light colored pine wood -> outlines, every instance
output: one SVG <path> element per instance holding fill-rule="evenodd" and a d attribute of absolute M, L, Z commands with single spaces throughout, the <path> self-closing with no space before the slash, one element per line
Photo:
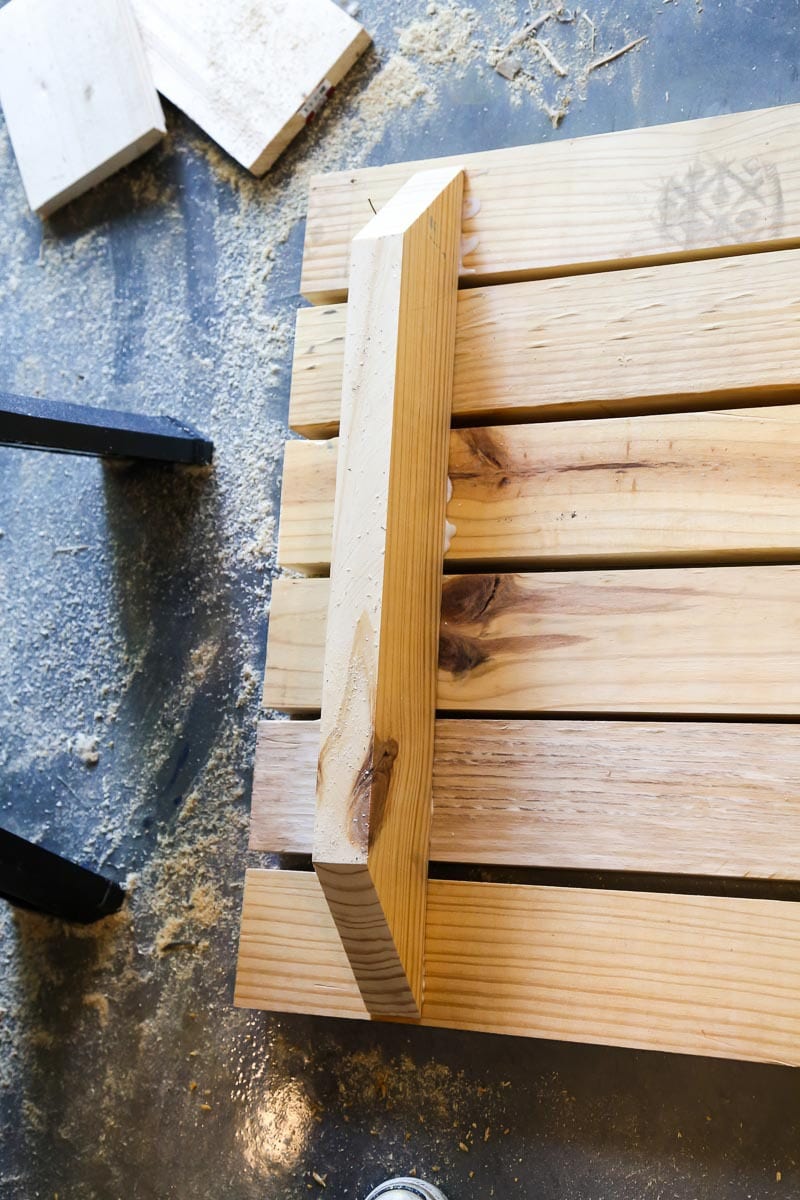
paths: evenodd
<path fill-rule="evenodd" d="M 161 139 L 165 132 L 164 117 L 128 0 L 13 0 L 0 9 L 0 100 L 30 208 L 44 218 L 136 158 Z"/>
<path fill-rule="evenodd" d="M 436 683 L 436 661 L 463 178 L 458 168 L 414 176 L 353 240 L 334 523 L 317 782 L 314 864 L 366 1004 L 372 1015 L 418 1015 L 422 992 L 423 946 Z"/>
<path fill-rule="evenodd" d="M 679 715 L 800 716 L 800 566 L 759 566 L 452 576 L 443 581 L 437 708 L 451 711 Z M 272 643 L 286 661 L 285 638 L 297 638 L 300 626 L 304 629 L 305 660 L 296 682 L 290 664 L 275 677 L 268 652 L 265 698 L 266 706 L 307 713 L 320 705 L 324 638 L 325 579 L 294 580 L 297 609 L 279 611 L 280 632 Z"/>
<path fill-rule="evenodd" d="M 739 250 L 766 249 L 800 242 L 800 115 L 795 105 L 687 122 L 466 155 L 457 160 L 466 168 L 466 214 L 462 283 L 476 284 L 601 269 L 637 263 L 686 260 Z M 347 257 L 350 238 L 375 209 L 379 210 L 413 172 L 456 162 L 446 158 L 321 175 L 312 179 L 301 285 L 301 292 L 316 304 L 343 299 L 347 288 Z"/>
<path fill-rule="evenodd" d="M 257 176 L 263 174 L 319 108 L 371 42 L 366 31 L 332 0 L 227 0 L 223 5 L 210 0 L 133 0 L 158 90 L 190 117 L 231 156 Z"/>
<path fill-rule="evenodd" d="M 270 603 L 266 666 L 263 699 L 266 708 L 298 713 L 318 711 L 321 703 L 322 667 L 330 582 L 326 579 L 312 580 L 278 579 L 273 583 Z"/>
<path fill-rule="evenodd" d="M 462 290 L 458 298 L 453 410 L 457 423 L 537 420 L 581 416 L 606 416 L 658 410 L 724 406 L 734 402 L 759 403 L 796 395 L 800 386 L 800 302 L 795 284 L 800 270 L 800 251 L 786 251 Z M 341 389 L 342 335 L 347 306 L 328 306 L 298 311 L 289 424 L 308 437 L 332 436 L 337 431 Z"/>
<path fill-rule="evenodd" d="M 261 720 L 258 725 L 251 802 L 249 849 L 269 853 L 312 854 L 314 825 L 316 805 L 316 773 L 319 751 L 319 720 Z"/>
<path fill-rule="evenodd" d="M 454 490 L 446 512 L 454 532 L 445 558 L 453 564 L 558 565 L 628 562 L 660 565 L 698 557 L 710 562 L 796 558 L 800 553 L 800 404 L 772 408 L 451 430 L 448 473 Z M 278 550 L 278 564 L 314 574 L 328 570 L 335 486 L 336 439 L 325 441 L 291 441 L 286 443 Z"/>
<path fill-rule="evenodd" d="M 622 871 L 800 880 L 800 725 L 682 722 L 437 719 L 432 786 L 431 861 L 584 870 Z M 252 799 L 250 848 L 259 851 L 311 854 L 319 728 L 317 721 L 269 721 L 259 725 Z"/>
<path fill-rule="evenodd" d="M 246 871 L 234 1004 L 239 1007 L 261 1007 L 275 1011 L 318 1014 L 327 1016 L 370 1018 L 317 875 L 311 872 L 250 870 Z"/>
<path fill-rule="evenodd" d="M 426 985 L 421 1024 L 507 1034 L 800 1065 L 800 905 L 778 901 L 456 882 L 429 881 L 426 926 Z M 313 874 L 249 870 L 246 877 L 235 1003 L 241 1007 L 355 1018 L 368 1016 L 320 887 Z"/>
<path fill-rule="evenodd" d="M 284 451 L 277 557 L 278 566 L 309 574 L 326 574 L 330 567 L 338 443 L 338 439 L 311 441 L 302 439 L 286 441 Z"/>
<path fill-rule="evenodd" d="M 341 393 L 347 308 L 346 303 L 297 309 L 288 421 L 291 430 L 310 438 L 329 438 L 338 434 L 341 400 Z"/>

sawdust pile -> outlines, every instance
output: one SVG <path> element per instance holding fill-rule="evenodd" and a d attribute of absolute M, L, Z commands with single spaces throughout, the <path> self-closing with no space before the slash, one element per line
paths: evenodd
<path fill-rule="evenodd" d="M 430 4 L 424 18 L 413 21 L 406 27 L 399 31 L 398 42 L 401 53 L 430 65 L 449 68 L 466 66 L 474 59 L 479 49 L 476 33 L 479 18 L 474 9 Z"/>

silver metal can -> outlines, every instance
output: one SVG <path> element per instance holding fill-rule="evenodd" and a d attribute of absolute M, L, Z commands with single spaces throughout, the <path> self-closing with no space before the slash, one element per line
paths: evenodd
<path fill-rule="evenodd" d="M 439 1188 L 434 1185 L 424 1181 L 409 1177 L 399 1177 L 386 1181 L 371 1191 L 366 1200 L 448 1200 Z"/>

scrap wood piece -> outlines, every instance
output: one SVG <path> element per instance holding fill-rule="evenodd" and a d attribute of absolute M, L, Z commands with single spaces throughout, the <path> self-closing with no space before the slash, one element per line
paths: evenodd
<path fill-rule="evenodd" d="M 669 262 L 800 244 L 800 108 L 783 107 L 463 156 L 361 169 L 313 177 L 311 184 L 301 290 L 315 304 L 345 299 L 349 242 L 357 230 L 415 171 L 458 163 L 466 168 L 466 193 L 472 212 L 466 231 L 475 243 L 462 262 L 461 282 L 473 285 L 628 266 L 634 263 Z"/>
<path fill-rule="evenodd" d="M 315 867 L 369 1012 L 379 1015 L 418 1015 L 422 992 L 423 942 L 435 704 L 437 639 L 463 181 L 460 167 L 415 175 L 353 240 L 328 615 L 327 619 L 314 848 Z"/>
<path fill-rule="evenodd" d="M 152 147 L 165 133 L 164 117 L 128 0 L 13 0 L 0 9 L 0 99 L 29 205 L 41 218 L 49 215 Z"/>
<path fill-rule="evenodd" d="M 223 5 L 210 0 L 133 0 L 158 90 L 201 127 L 224 150 L 255 175 L 262 175 L 291 141 L 313 117 L 372 40 L 363 28 L 331 0 L 227 0 Z"/>
<path fill-rule="evenodd" d="M 453 488 L 446 515 L 453 531 L 444 560 L 464 566 L 619 565 L 629 563 L 661 565 L 689 559 L 729 563 L 755 557 L 765 561 L 800 557 L 800 404 L 771 407 L 656 416 L 456 429 L 450 431 L 448 473 Z M 323 441 L 291 440 L 285 447 L 278 547 L 278 564 L 312 574 L 325 573 L 330 562 L 336 470 L 337 440 Z"/>
<path fill-rule="evenodd" d="M 530 43 L 539 50 L 549 65 L 557 76 L 564 78 L 568 75 L 568 72 L 556 58 L 549 46 L 540 38 L 533 38 Z"/>
<path fill-rule="evenodd" d="M 742 566 L 446 576 L 443 581 L 437 708 L 455 712 L 582 713 L 589 714 L 785 716 L 800 716 L 800 566 Z M 274 594 L 270 618 L 264 705 L 302 714 L 320 710 L 328 581 L 324 579 L 287 580 Z M 292 646 L 301 639 L 305 646 L 302 670 L 295 674 Z"/>
<path fill-rule="evenodd" d="M 435 723 L 430 861 L 468 864 L 800 880 L 800 796 L 800 725 L 784 723 L 580 721 L 440 718 Z M 319 722 L 274 720 L 259 723 L 252 798 L 250 848 L 255 851 L 312 854 Z"/>
<path fill-rule="evenodd" d="M 800 1065 L 800 1006 L 800 905 L 782 901 L 432 880 L 428 882 L 426 924 L 426 990 L 420 1025 Z M 311 873 L 251 870 L 246 875 L 235 999 L 236 1006 L 354 1018 L 368 1015 L 318 881 Z"/>
<path fill-rule="evenodd" d="M 798 303 L 795 283 L 800 269 L 800 251 L 792 250 L 461 290 L 458 295 L 453 411 L 456 423 L 505 423 L 579 416 L 603 416 L 688 407 L 720 407 L 733 402 L 760 403 L 797 395 L 800 385 L 800 341 L 797 336 Z M 331 437 L 338 429 L 346 306 L 328 305 L 298 311 L 289 418 L 291 428 L 310 437 Z"/>
<path fill-rule="evenodd" d="M 607 65 L 621 57 L 648 40 L 647 36 L 642 36 L 628 42 L 627 44 L 593 61 L 587 66 L 586 71 L 587 75 L 602 66 Z"/>

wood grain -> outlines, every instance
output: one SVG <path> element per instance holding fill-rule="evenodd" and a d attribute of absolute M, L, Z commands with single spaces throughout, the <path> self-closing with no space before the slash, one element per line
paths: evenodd
<path fill-rule="evenodd" d="M 455 711 L 585 714 L 784 716 L 800 716 L 800 566 L 757 566 L 452 576 L 443 580 L 437 708 Z M 278 652 L 281 669 L 290 657 L 283 638 L 297 639 L 306 628 L 303 666 L 295 683 L 291 662 L 275 676 L 268 652 L 264 703 L 290 711 L 309 712 L 320 705 L 322 671 L 325 579 L 293 580 L 297 609 L 277 612 L 280 632 L 271 631 L 270 643 Z"/>
<path fill-rule="evenodd" d="M 360 169 L 313 177 L 311 185 L 301 286 L 302 293 L 316 304 L 345 298 L 349 242 L 356 231 L 415 171 L 458 163 L 466 167 L 466 214 L 462 283 L 480 284 L 646 263 L 695 259 L 711 255 L 797 244 L 800 237 L 800 116 L 796 105 L 462 156 Z"/>
<path fill-rule="evenodd" d="M 300 440 L 287 440 L 284 448 L 277 558 L 278 566 L 310 574 L 327 574 L 330 568 L 338 446 L 338 439 L 312 441 Z"/>
<path fill-rule="evenodd" d="M 164 118 L 129 0 L 13 0 L 0 9 L 0 101 L 30 208 L 43 218 L 105 179 L 156 144 L 165 134 Z"/>
<path fill-rule="evenodd" d="M 800 303 L 796 285 L 800 264 L 800 251 L 787 251 L 462 290 L 458 299 L 453 401 L 455 423 L 500 423 L 721 406 L 736 402 L 755 404 L 796 395 L 800 386 Z M 298 311 L 289 423 L 292 429 L 309 437 L 332 437 L 338 428 L 345 305 L 306 309 Z"/>
<path fill-rule="evenodd" d="M 283 711 L 301 713 L 319 711 L 321 702 L 322 667 L 329 592 L 329 580 L 301 580 L 282 578 L 273 582 L 269 613 L 267 660 L 263 697 L 264 707 Z"/>
<path fill-rule="evenodd" d="M 800 1065 L 800 905 L 776 901 L 455 882 L 429 881 L 426 926 L 426 988 L 421 1024 L 507 1034 Z M 315 875 L 273 871 L 247 871 L 235 1003 L 241 1007 L 355 1018 L 368 1016 Z"/>
<path fill-rule="evenodd" d="M 800 404 L 768 408 L 453 430 L 450 435 L 448 472 L 454 489 L 446 514 L 455 531 L 445 557 L 453 565 L 591 565 L 625 563 L 657 565 L 683 561 L 726 562 L 796 558 L 800 551 Z M 278 550 L 279 565 L 315 574 L 329 568 L 337 443 L 333 441 L 291 441 L 286 443 Z"/>
<path fill-rule="evenodd" d="M 432 788 L 431 861 L 471 864 L 798 880 L 800 872 L 800 725 L 684 722 L 438 719 L 436 725 Z M 311 854 L 313 835 L 316 762 L 319 748 L 318 721 L 270 721 L 259 725 L 252 799 L 250 848 L 259 851 Z"/>
<path fill-rule="evenodd" d="M 328 95 L 371 43 L 367 32 L 332 0 L 228 0 L 221 6 L 210 0 L 133 0 L 157 89 L 201 127 L 224 150 L 255 175 L 262 175 L 326 100 Z"/>
<path fill-rule="evenodd" d="M 369 1012 L 375 1015 L 418 1015 L 422 992 L 424 919 L 436 685 L 436 661 L 463 178 L 458 168 L 415 175 L 353 240 L 334 517 L 330 593 L 326 631 L 313 862 Z"/>

